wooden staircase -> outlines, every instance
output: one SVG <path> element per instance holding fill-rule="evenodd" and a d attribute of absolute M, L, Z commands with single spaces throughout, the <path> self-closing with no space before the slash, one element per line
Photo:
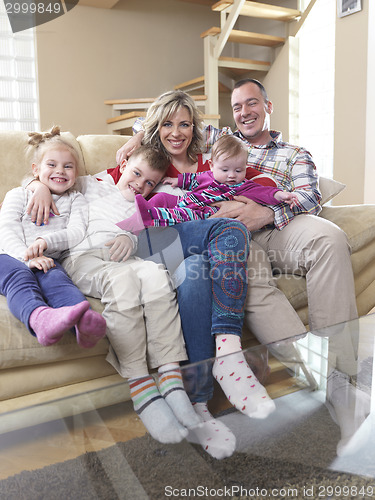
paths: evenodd
<path fill-rule="evenodd" d="M 219 95 L 230 92 L 234 81 L 246 77 L 257 78 L 262 80 L 270 69 L 275 55 L 275 50 L 283 45 L 289 35 L 294 37 L 316 0 L 311 0 L 307 8 L 303 13 L 298 10 L 275 5 L 264 4 L 260 1 L 240 0 L 219 0 L 210 7 L 220 15 L 220 27 L 216 26 L 209 28 L 200 35 L 203 40 L 204 58 L 204 75 L 200 76 L 179 84 L 173 87 L 187 92 L 192 95 L 202 110 L 205 123 L 219 127 Z M 144 116 L 153 99 L 123 100 L 114 101 L 105 101 L 105 103 L 112 106 L 112 117 L 107 120 L 109 133 L 123 133 L 130 130 L 135 120 L 134 113 L 138 112 L 137 116 Z M 240 16 L 285 23 L 285 36 L 278 36 L 235 29 L 235 25 Z M 269 55 L 268 60 L 262 60 L 223 56 L 223 50 L 227 43 L 242 44 L 249 46 L 267 48 Z M 119 110 L 125 113 L 118 115 Z"/>

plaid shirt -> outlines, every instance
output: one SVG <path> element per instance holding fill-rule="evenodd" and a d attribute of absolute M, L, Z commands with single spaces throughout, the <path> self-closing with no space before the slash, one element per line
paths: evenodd
<path fill-rule="evenodd" d="M 247 144 L 249 151 L 247 166 L 252 167 L 267 175 L 271 175 L 284 190 L 296 192 L 298 199 L 296 206 L 291 209 L 288 204 L 284 203 L 269 207 L 275 211 L 274 226 L 281 231 L 297 214 L 306 213 L 316 215 L 321 211 L 320 201 L 321 195 L 318 186 L 318 177 L 315 165 L 309 152 L 304 149 L 282 141 L 281 132 L 269 131 L 272 139 L 268 144 L 259 146 L 250 144 L 238 129 L 233 134 L 241 139 Z M 207 126 L 204 131 L 206 152 L 209 152 L 213 144 L 221 135 L 232 134 L 231 128 L 217 129 L 211 126 Z"/>

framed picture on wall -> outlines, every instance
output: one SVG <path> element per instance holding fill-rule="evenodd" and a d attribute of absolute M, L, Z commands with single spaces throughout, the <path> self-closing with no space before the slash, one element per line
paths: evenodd
<path fill-rule="evenodd" d="M 338 17 L 342 17 L 358 12 L 362 10 L 362 0 L 337 0 L 337 13 Z"/>

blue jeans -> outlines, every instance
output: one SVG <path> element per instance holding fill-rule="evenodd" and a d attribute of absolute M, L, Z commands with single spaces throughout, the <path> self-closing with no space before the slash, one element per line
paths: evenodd
<path fill-rule="evenodd" d="M 14 316 L 25 324 L 31 333 L 33 333 L 29 325 L 29 319 L 31 314 L 37 307 L 46 306 L 57 308 L 65 306 L 72 306 L 87 299 L 72 282 L 60 264 L 55 261 L 56 267 L 52 268 L 45 273 L 36 269 L 30 269 L 25 264 L 10 256 L 5 254 L 0 254 L 0 294 L 6 296 L 9 309 Z"/>
<path fill-rule="evenodd" d="M 152 228 L 143 232 L 139 240 L 138 256 L 163 263 L 172 273 L 178 285 L 178 300 L 183 332 L 190 364 L 214 357 L 215 345 L 214 335 L 222 333 L 241 335 L 244 315 L 244 306 L 247 290 L 246 264 L 249 247 L 249 233 L 242 223 L 229 219 L 209 219 L 205 220 L 185 222 L 170 228 Z M 206 401 L 212 397 L 212 377 L 210 368 L 207 377 L 207 364 L 201 364 L 196 369 L 196 380 L 194 394 L 189 391 L 192 401 Z M 203 376 L 206 381 L 198 380 Z"/>

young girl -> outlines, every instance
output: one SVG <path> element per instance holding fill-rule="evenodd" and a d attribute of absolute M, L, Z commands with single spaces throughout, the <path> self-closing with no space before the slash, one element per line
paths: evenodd
<path fill-rule="evenodd" d="M 74 328 L 78 344 L 85 348 L 93 347 L 106 333 L 106 321 L 100 314 L 91 310 L 88 302 L 85 297 L 72 282 L 56 259 L 61 258 L 68 249 L 82 241 L 85 237 L 87 221 L 87 203 L 81 194 L 73 190 L 78 173 L 79 157 L 74 148 L 60 136 L 60 128 L 54 127 L 51 132 L 43 134 L 30 133 L 29 147 L 33 150 L 32 171 L 35 178 L 48 187 L 53 194 L 53 200 L 60 215 L 51 217 L 48 225 L 38 226 L 33 223 L 26 209 L 32 195 L 32 192 L 21 187 L 9 191 L 5 197 L 0 213 L 0 229 L 2 236 L 0 252 L 0 293 L 7 297 L 9 309 L 28 329 L 42 345 L 49 346 L 59 341 L 67 330 Z"/>

